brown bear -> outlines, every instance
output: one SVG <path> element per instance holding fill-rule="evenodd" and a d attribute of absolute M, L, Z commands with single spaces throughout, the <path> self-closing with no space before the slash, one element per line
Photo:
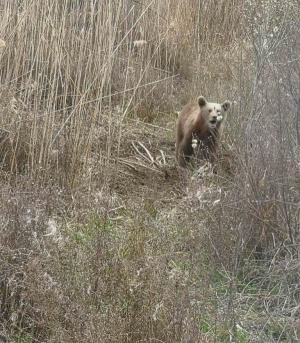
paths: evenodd
<path fill-rule="evenodd" d="M 203 96 L 199 96 L 196 104 L 191 103 L 186 105 L 182 110 L 179 116 L 177 124 L 176 151 L 176 158 L 181 166 L 185 166 L 187 161 L 190 159 L 197 147 L 199 155 L 196 157 L 214 162 L 216 158 L 216 154 L 219 138 L 223 124 L 224 114 L 231 107 L 231 102 L 227 100 L 221 104 L 208 102 Z"/>

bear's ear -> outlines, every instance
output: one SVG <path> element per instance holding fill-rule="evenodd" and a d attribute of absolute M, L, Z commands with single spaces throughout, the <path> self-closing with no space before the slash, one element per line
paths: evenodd
<path fill-rule="evenodd" d="M 231 102 L 227 100 L 223 102 L 222 105 L 221 104 L 223 110 L 226 111 L 231 107 Z"/>
<path fill-rule="evenodd" d="M 199 97 L 198 98 L 198 103 L 200 107 L 200 108 L 205 106 L 207 103 L 206 99 L 202 96 L 201 96 Z"/>

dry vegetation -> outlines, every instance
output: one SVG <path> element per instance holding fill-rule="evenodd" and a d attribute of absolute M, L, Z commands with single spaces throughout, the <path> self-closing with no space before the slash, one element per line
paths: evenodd
<path fill-rule="evenodd" d="M 299 194 L 300 178 L 300 6 L 298 0 L 147 0 L 0 0 L 0 184 L 0 341 L 17 343 L 46 342 L 298 342 L 300 338 L 300 264 L 299 260 L 300 220 Z M 174 129 L 178 111 L 185 102 L 200 94 L 219 102 L 227 98 L 237 101 L 228 118 L 223 139 L 222 157 L 216 175 L 207 166 L 180 171 L 174 160 Z M 133 44 L 138 40 L 145 40 L 147 44 Z"/>

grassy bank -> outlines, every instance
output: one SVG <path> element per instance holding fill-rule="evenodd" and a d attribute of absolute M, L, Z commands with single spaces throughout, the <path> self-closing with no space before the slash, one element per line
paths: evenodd
<path fill-rule="evenodd" d="M 0 80 L 0 341 L 21 343 L 44 342 L 293 342 L 299 341 L 299 193 L 300 43 L 299 2 L 221 0 L 83 1 L 78 0 L 4 1 L 0 2 Z M 178 112 L 187 101 L 202 94 L 212 101 L 234 100 L 235 104 L 228 115 L 222 142 L 223 158 L 219 162 L 217 175 L 205 165 L 181 171 L 175 161 L 174 130 Z"/>

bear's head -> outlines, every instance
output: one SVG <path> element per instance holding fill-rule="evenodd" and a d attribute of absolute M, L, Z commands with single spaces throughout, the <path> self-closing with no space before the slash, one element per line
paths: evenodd
<path fill-rule="evenodd" d="M 201 110 L 201 113 L 205 119 L 209 128 L 211 129 L 215 129 L 223 120 L 224 116 L 224 112 L 228 111 L 231 105 L 231 102 L 227 100 L 222 103 L 223 104 L 209 102 L 202 96 L 201 95 L 198 99 L 198 104 Z"/>

